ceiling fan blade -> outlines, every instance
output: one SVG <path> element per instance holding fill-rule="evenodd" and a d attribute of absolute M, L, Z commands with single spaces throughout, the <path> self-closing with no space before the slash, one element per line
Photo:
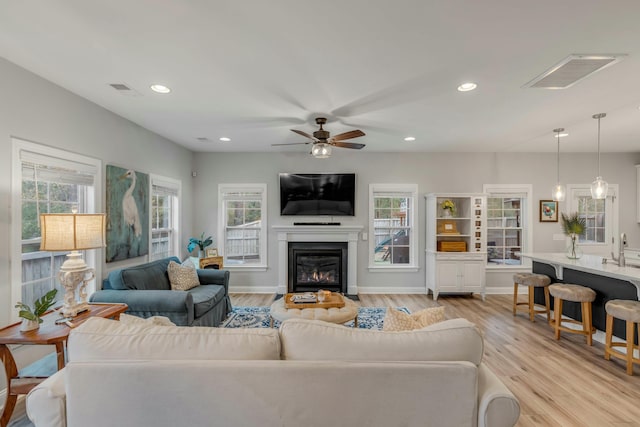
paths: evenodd
<path fill-rule="evenodd" d="M 330 139 L 333 141 L 340 141 L 365 136 L 365 133 L 360 130 L 353 130 L 351 131 L 346 132 L 336 135 Z"/>
<path fill-rule="evenodd" d="M 312 140 L 312 141 L 316 141 L 316 139 L 314 137 L 307 133 L 306 132 L 294 129 L 292 129 L 290 130 L 300 135 Z"/>
<path fill-rule="evenodd" d="M 313 143 L 310 141 L 311 142 L 307 142 L 291 143 L 287 143 L 271 144 L 271 146 L 279 146 L 296 145 L 305 145 Z"/>
<path fill-rule="evenodd" d="M 342 148 L 357 149 L 361 149 L 365 147 L 365 144 L 354 143 L 346 142 L 335 141 L 330 143 L 333 147 L 334 146 Z"/>

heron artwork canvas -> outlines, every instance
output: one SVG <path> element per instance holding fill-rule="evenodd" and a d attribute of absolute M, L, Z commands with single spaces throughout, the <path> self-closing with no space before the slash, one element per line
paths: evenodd
<path fill-rule="evenodd" d="M 140 172 L 111 165 L 106 166 L 106 208 L 107 215 L 106 238 L 107 245 L 106 250 L 106 263 L 147 255 L 149 251 L 149 175 Z"/>

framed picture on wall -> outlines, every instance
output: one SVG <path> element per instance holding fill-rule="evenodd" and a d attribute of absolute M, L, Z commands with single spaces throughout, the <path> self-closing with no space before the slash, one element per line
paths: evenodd
<path fill-rule="evenodd" d="M 540 217 L 539 222 L 558 222 L 558 202 L 550 200 L 540 200 Z"/>
<path fill-rule="evenodd" d="M 215 249 L 207 249 L 206 252 L 206 257 L 216 257 L 218 256 L 218 252 L 217 248 L 213 248 Z"/>

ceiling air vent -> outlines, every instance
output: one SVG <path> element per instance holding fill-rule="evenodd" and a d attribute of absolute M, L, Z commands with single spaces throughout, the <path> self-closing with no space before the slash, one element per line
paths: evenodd
<path fill-rule="evenodd" d="M 113 83 L 108 85 L 110 86 L 121 94 L 127 96 L 141 96 L 141 93 L 140 93 L 134 89 L 130 88 L 127 84 L 121 83 Z"/>
<path fill-rule="evenodd" d="M 209 138 L 205 137 L 197 137 L 196 139 L 201 142 L 210 142 L 211 140 Z"/>
<path fill-rule="evenodd" d="M 567 57 L 521 87 L 526 88 L 563 89 L 570 87 L 594 73 L 601 70 L 622 60 L 627 55 L 623 54 L 572 54 Z"/>

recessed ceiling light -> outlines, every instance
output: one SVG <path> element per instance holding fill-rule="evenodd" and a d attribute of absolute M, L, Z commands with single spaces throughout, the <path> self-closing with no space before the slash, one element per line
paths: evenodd
<path fill-rule="evenodd" d="M 405 136 L 404 141 L 415 141 L 416 138 L 411 136 L 407 137 L 406 138 Z"/>
<path fill-rule="evenodd" d="M 467 82 L 462 84 L 456 89 L 459 91 L 464 92 L 473 90 L 477 88 L 477 84 L 476 84 L 472 82 Z"/>
<path fill-rule="evenodd" d="M 158 84 L 154 84 L 150 86 L 151 90 L 152 90 L 155 92 L 163 94 L 166 94 L 171 92 L 171 89 L 166 86 Z"/>
<path fill-rule="evenodd" d="M 231 138 L 227 137 L 220 137 L 219 140 L 223 142 L 227 142 L 231 141 Z"/>

